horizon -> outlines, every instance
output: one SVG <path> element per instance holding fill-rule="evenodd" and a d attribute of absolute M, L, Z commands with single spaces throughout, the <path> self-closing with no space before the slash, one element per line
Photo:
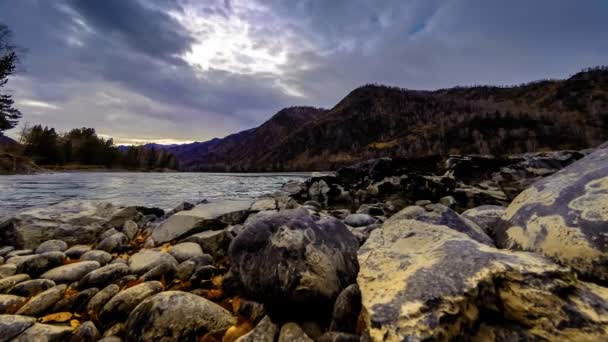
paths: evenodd
<path fill-rule="evenodd" d="M 14 43 L 27 51 L 21 63 L 22 71 L 7 84 L 24 116 L 21 123 L 41 124 L 63 131 L 78 127 L 94 127 L 102 137 L 113 137 L 117 145 L 153 143 L 180 144 L 219 138 L 259 125 L 283 108 L 298 105 L 330 108 L 351 91 L 364 84 L 374 83 L 418 90 L 430 90 L 481 84 L 495 86 L 513 85 L 544 79 L 563 79 L 585 68 L 604 64 L 608 56 L 608 45 L 599 43 L 608 29 L 608 5 L 599 1 L 551 1 L 495 3 L 472 1 L 396 1 L 380 6 L 362 1 L 344 4 L 310 1 L 292 3 L 251 1 L 213 1 L 203 4 L 191 0 L 177 1 L 158 0 L 89 2 L 65 0 L 52 2 L 28 0 L 0 4 L 0 21 L 12 29 Z M 5 133 L 15 138 L 20 126 Z"/>

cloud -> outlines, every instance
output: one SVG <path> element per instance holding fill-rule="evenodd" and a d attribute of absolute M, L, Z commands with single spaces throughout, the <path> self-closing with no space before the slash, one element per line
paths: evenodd
<path fill-rule="evenodd" d="M 464 84 L 511 84 L 544 78 L 566 77 L 584 67 L 605 63 L 608 56 L 608 46 L 604 36 L 608 29 L 608 4 L 592 0 L 485 1 L 479 0 L 390 0 L 379 2 L 363 0 L 267 0 L 211 0 L 203 2 L 194 0 L 114 0 L 96 1 L 74 0 L 0 2 L 0 20 L 13 29 L 16 42 L 29 50 L 24 61 L 25 72 L 8 83 L 27 121 L 51 125 L 61 130 L 83 126 L 94 126 L 101 133 L 127 141 L 200 141 L 258 125 L 283 107 L 293 105 L 332 106 L 353 88 L 366 83 L 375 82 L 420 89 L 432 89 Z"/>

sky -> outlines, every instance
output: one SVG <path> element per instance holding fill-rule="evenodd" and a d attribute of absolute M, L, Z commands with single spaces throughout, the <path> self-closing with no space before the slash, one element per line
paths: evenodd
<path fill-rule="evenodd" d="M 0 21 L 12 29 L 14 43 L 25 49 L 19 72 L 7 85 L 23 115 L 22 123 L 49 125 L 62 132 L 77 127 L 94 127 L 100 135 L 114 138 L 117 144 L 160 143 L 181 143 L 207 140 L 257 126 L 284 107 L 302 105 L 330 108 L 353 89 L 367 83 L 378 83 L 414 89 L 430 89 L 479 84 L 508 85 L 546 78 L 565 78 L 586 67 L 608 63 L 608 0 L 217 0 L 0 0 Z M 6 132 L 14 137 L 19 129 Z"/>

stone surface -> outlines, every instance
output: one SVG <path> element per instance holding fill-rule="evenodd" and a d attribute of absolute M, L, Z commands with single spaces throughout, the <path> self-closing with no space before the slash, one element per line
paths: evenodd
<path fill-rule="evenodd" d="M 496 236 L 496 231 L 501 223 L 501 218 L 504 214 L 506 210 L 506 207 L 499 206 L 493 205 L 485 205 L 477 207 L 465 211 L 460 215 L 465 218 L 466 218 L 475 223 L 482 228 L 487 235 L 493 238 L 497 237 Z"/>
<path fill-rule="evenodd" d="M 302 329 L 298 324 L 291 322 L 285 324 L 281 327 L 278 342 L 314 342 Z"/>
<path fill-rule="evenodd" d="M 101 335 L 99 331 L 95 325 L 92 321 L 86 321 L 81 324 L 76 328 L 70 341 L 71 342 L 96 342 L 100 339 Z"/>
<path fill-rule="evenodd" d="M 122 228 L 122 232 L 127 236 L 129 240 L 133 239 L 137 233 L 138 229 L 138 227 L 137 223 L 131 220 L 128 220 L 123 224 Z"/>
<path fill-rule="evenodd" d="M 36 321 L 35 318 L 25 316 L 15 315 L 8 315 L 0 314 L 0 342 L 6 342 L 10 341 L 22 333 L 26 330 L 34 325 Z"/>
<path fill-rule="evenodd" d="M 110 253 L 119 252 L 123 251 L 128 243 L 128 239 L 126 235 L 122 233 L 116 233 L 106 238 L 99 243 L 96 248 L 100 250 L 105 251 Z"/>
<path fill-rule="evenodd" d="M 325 333 L 319 337 L 316 341 L 319 342 L 359 342 L 361 341 L 361 337 L 357 335 L 338 332 L 330 332 L 332 331 Z"/>
<path fill-rule="evenodd" d="M 303 208 L 283 211 L 247 226 L 244 231 L 235 238 L 230 246 L 230 256 L 232 260 L 231 273 L 243 284 L 245 292 L 252 298 L 264 303 L 269 311 L 282 311 L 289 307 L 289 313 L 306 315 L 309 310 L 322 311 L 321 307 L 330 305 L 342 289 L 354 282 L 358 269 L 356 254 L 359 245 L 357 240 L 343 223 L 333 218 L 325 218 L 315 221 Z"/>
<path fill-rule="evenodd" d="M 0 266 L 0 280 L 5 278 L 8 277 L 15 275 L 17 271 L 17 266 L 13 264 L 6 264 Z"/>
<path fill-rule="evenodd" d="M 215 231 L 207 231 L 195 234 L 187 238 L 185 241 L 192 242 L 199 244 L 202 248 L 204 252 L 210 254 L 217 259 L 225 256 L 231 241 L 232 241 L 232 235 L 226 230 L 219 230 Z"/>
<path fill-rule="evenodd" d="M 36 323 L 12 340 L 14 342 L 58 342 L 69 341 L 72 334 L 72 327 L 65 325 L 58 325 L 42 324 Z"/>
<path fill-rule="evenodd" d="M 35 248 L 45 241 L 55 239 L 62 240 L 69 244 L 92 243 L 103 230 L 102 226 L 120 209 L 108 203 L 89 201 L 67 201 L 43 208 L 30 209 L 20 212 L 4 224 L 0 223 L 4 228 L 0 230 L 0 241 L 10 241 L 15 246 L 22 248 Z"/>
<path fill-rule="evenodd" d="M 6 258 L 9 259 L 13 257 L 25 256 L 34 254 L 34 251 L 31 249 L 20 249 L 18 250 L 14 250 L 10 252 L 6 255 Z"/>
<path fill-rule="evenodd" d="M 39 316 L 43 314 L 50 309 L 62 298 L 64 293 L 67 288 L 67 285 L 59 285 L 42 292 L 35 296 L 18 310 L 17 314 L 21 315 L 32 316 Z"/>
<path fill-rule="evenodd" d="M 352 227 L 362 227 L 367 226 L 373 224 L 377 222 L 377 219 L 367 214 L 362 214 L 360 213 L 356 214 L 351 214 L 345 217 L 344 223 Z"/>
<path fill-rule="evenodd" d="M 64 297 L 54 305 L 52 312 L 65 312 L 80 313 L 85 311 L 87 305 L 91 298 L 95 296 L 100 290 L 96 288 L 90 288 L 76 293 L 66 293 Z"/>
<path fill-rule="evenodd" d="M 608 285 L 608 148 L 602 148 L 558 172 L 535 183 L 514 199 L 503 217 L 506 223 L 497 237 L 497 243 L 501 248 L 520 249 L 544 254 L 561 264 L 569 266 L 576 270 L 581 277 Z"/>
<path fill-rule="evenodd" d="M 12 276 L 11 276 L 0 279 L 0 293 L 4 293 L 10 290 L 15 285 L 25 281 L 30 280 L 30 277 L 26 274 L 17 274 Z"/>
<path fill-rule="evenodd" d="M 274 342 L 276 337 L 279 330 L 278 326 L 266 315 L 255 327 L 253 330 L 237 339 L 236 342 Z"/>
<path fill-rule="evenodd" d="M 228 200 L 211 203 L 205 203 L 197 205 L 193 209 L 186 211 L 181 211 L 173 215 L 166 220 L 158 227 L 153 230 L 151 237 L 158 244 L 184 238 L 190 235 L 204 231 L 223 228 L 231 224 L 238 224 L 245 220 L 250 208 L 252 201 L 248 200 Z"/>
<path fill-rule="evenodd" d="M 111 323 L 124 321 L 134 308 L 145 299 L 159 292 L 163 291 L 164 287 L 163 284 L 157 281 L 149 281 L 129 288 L 117 294 L 105 304 L 99 314 L 99 319 L 107 326 Z"/>
<path fill-rule="evenodd" d="M 199 244 L 192 242 L 186 242 L 175 245 L 168 251 L 178 262 L 182 262 L 195 257 L 203 255 L 203 251 Z"/>
<path fill-rule="evenodd" d="M 91 316 L 96 317 L 105 304 L 113 297 L 120 292 L 120 287 L 115 284 L 111 284 L 104 288 L 92 297 L 88 303 L 86 309 L 90 317 Z"/>
<path fill-rule="evenodd" d="M 0 248 L 0 256 L 4 257 L 9 253 L 15 250 L 16 249 L 12 246 L 4 246 Z"/>
<path fill-rule="evenodd" d="M 16 295 L 26 297 L 31 297 L 36 295 L 39 293 L 56 286 L 55 282 L 51 280 L 45 279 L 35 279 L 33 280 L 28 280 L 20 283 L 14 286 L 10 291 L 10 293 Z"/>
<path fill-rule="evenodd" d="M 90 250 L 82 255 L 80 258 L 81 261 L 95 261 L 99 262 L 102 266 L 107 264 L 108 263 L 112 260 L 112 255 L 109 253 L 105 251 L 101 250 Z"/>
<path fill-rule="evenodd" d="M 330 331 L 336 331 L 348 333 L 356 333 L 357 323 L 361 309 L 361 293 L 357 284 L 352 284 L 343 290 L 337 298 L 334 304 L 332 319 L 330 326 Z"/>
<path fill-rule="evenodd" d="M 495 327 L 489 331 L 509 329 L 523 336 L 522 340 L 605 340 L 608 335 L 606 327 L 608 322 L 608 289 L 578 281 L 571 269 L 562 267 L 541 256 L 528 253 L 500 250 L 478 242 L 448 227 L 399 218 L 391 218 L 379 229 L 373 232 L 359 251 L 360 271 L 357 281 L 361 291 L 363 309 L 362 318 L 372 340 L 396 341 L 407 340 L 469 340 L 476 336 L 480 340 L 492 340 L 490 333 L 478 329 L 485 324 Z"/>
<path fill-rule="evenodd" d="M 257 199 L 251 206 L 250 209 L 252 211 L 257 211 L 276 210 L 277 208 L 277 204 L 275 199 L 271 197 L 266 197 L 264 198 Z"/>
<path fill-rule="evenodd" d="M 28 274 L 33 277 L 36 277 L 50 269 L 64 264 L 63 263 L 66 257 L 64 253 L 57 251 L 53 251 L 42 254 L 37 254 L 29 258 L 23 260 L 23 262 L 19 263 L 17 267 L 17 273 L 24 273 Z"/>
<path fill-rule="evenodd" d="M 236 319 L 226 310 L 215 303 L 193 294 L 177 291 L 168 291 L 150 297 L 137 306 L 129 316 L 126 322 L 126 329 L 129 333 L 126 337 L 126 342 L 145 341 L 193 341 L 198 339 L 207 332 L 225 330 L 236 323 Z"/>
<path fill-rule="evenodd" d="M 35 251 L 36 254 L 41 254 L 43 253 L 56 251 L 60 252 L 64 252 L 68 247 L 67 243 L 61 240 L 49 240 L 44 242 L 37 247 Z"/>
<path fill-rule="evenodd" d="M 16 312 L 27 300 L 27 298 L 21 296 L 13 295 L 0 294 L 0 315 L 5 314 L 12 314 Z"/>
<path fill-rule="evenodd" d="M 126 264 L 117 263 L 115 264 L 110 264 L 94 270 L 85 275 L 78 283 L 78 288 L 97 287 L 102 286 L 119 279 L 129 274 L 129 268 Z"/>
<path fill-rule="evenodd" d="M 91 250 L 91 246 L 85 245 L 76 245 L 71 247 L 64 252 L 66 256 L 72 259 L 78 259 L 85 253 Z"/>
<path fill-rule="evenodd" d="M 139 278 L 143 281 L 158 280 L 171 281 L 176 273 L 176 264 L 168 262 L 164 262 L 148 271 Z"/>
<path fill-rule="evenodd" d="M 158 251 L 150 250 L 143 250 L 129 257 L 128 263 L 129 269 L 132 274 L 143 274 L 162 263 L 168 262 L 177 265 L 177 262 L 174 257 L 167 253 Z"/>
<path fill-rule="evenodd" d="M 99 268 L 101 265 L 96 261 L 83 261 L 74 263 L 57 267 L 50 270 L 44 273 L 40 276 L 41 278 L 48 279 L 52 280 L 57 283 L 71 283 L 79 280 L 87 274 L 92 271 Z"/>

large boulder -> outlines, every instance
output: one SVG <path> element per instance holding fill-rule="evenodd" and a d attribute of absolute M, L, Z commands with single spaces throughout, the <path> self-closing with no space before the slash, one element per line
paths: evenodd
<path fill-rule="evenodd" d="M 360 270 L 358 281 L 362 296 L 362 317 L 368 333 L 373 340 L 395 341 L 412 340 L 493 340 L 506 331 L 510 332 L 513 340 L 578 340 L 599 341 L 608 339 L 608 289 L 578 281 L 576 275 L 568 268 L 562 267 L 541 256 L 529 253 L 500 250 L 478 242 L 465 235 L 446 226 L 405 219 L 391 218 L 379 229 L 374 231 L 359 252 Z"/>
<path fill-rule="evenodd" d="M 105 326 L 109 326 L 111 323 L 120 322 L 127 318 L 133 309 L 145 299 L 164 290 L 164 287 L 162 283 L 157 281 L 149 281 L 129 288 L 113 296 L 103 307 L 99 314 L 100 321 L 104 323 Z"/>
<path fill-rule="evenodd" d="M 287 310 L 289 314 L 308 314 L 310 309 L 316 313 L 320 312 L 322 307 L 333 304 L 333 301 L 342 289 L 355 281 L 358 268 L 356 254 L 359 244 L 356 238 L 343 223 L 333 218 L 326 218 L 315 220 L 308 213 L 306 209 L 284 210 L 246 226 L 244 231 L 235 238 L 228 249 L 232 262 L 231 272 L 242 284 L 246 292 L 253 298 L 264 303 L 271 314 Z"/>
<path fill-rule="evenodd" d="M 465 211 L 461 214 L 461 216 L 475 223 L 482 228 L 485 233 L 489 236 L 493 238 L 496 236 L 496 231 L 499 227 L 501 223 L 501 218 L 504 214 L 506 210 L 506 207 L 493 205 L 484 205 L 478 207 L 472 208 Z"/>
<path fill-rule="evenodd" d="M 220 332 L 225 330 L 236 323 L 236 319 L 226 310 L 220 306 L 202 297 L 189 293 L 177 291 L 167 291 L 153 296 L 140 303 L 131 313 L 126 321 L 125 330 L 129 332 L 126 336 L 126 342 L 149 341 L 197 341 L 208 332 Z"/>
<path fill-rule="evenodd" d="M 94 242 L 103 230 L 103 225 L 114 216 L 121 209 L 109 203 L 92 201 L 66 201 L 43 208 L 30 209 L 17 213 L 12 219 L 0 224 L 0 240 L 20 248 L 35 248 L 47 240 L 60 239 L 69 245 L 81 243 L 85 244 Z"/>
<path fill-rule="evenodd" d="M 608 147 L 596 151 L 557 173 L 539 181 L 523 192 L 509 205 L 503 218 L 506 222 L 502 230 L 498 232 L 497 243 L 500 247 L 532 251 L 546 255 L 561 264 L 569 266 L 578 272 L 581 277 L 599 282 L 604 284 L 608 283 Z"/>
<path fill-rule="evenodd" d="M 35 324 L 36 320 L 35 318 L 31 317 L 16 315 L 8 315 L 0 314 L 0 342 L 5 342 L 10 341 Z"/>
<path fill-rule="evenodd" d="M 87 274 L 92 271 L 99 268 L 101 265 L 96 261 L 82 261 L 57 267 L 50 270 L 42 274 L 40 277 L 44 279 L 49 279 L 57 283 L 71 283 L 79 280 Z"/>
<path fill-rule="evenodd" d="M 168 253 L 159 251 L 151 250 L 143 250 L 137 253 L 136 253 L 129 258 L 128 263 L 129 269 L 131 273 L 139 275 L 143 274 L 160 265 L 164 263 L 170 263 L 176 265 L 178 264 L 174 257 Z"/>
<path fill-rule="evenodd" d="M 220 229 L 232 224 L 242 223 L 246 218 L 252 204 L 252 200 L 227 200 L 218 202 L 198 204 L 191 210 L 177 212 L 171 216 L 154 229 L 151 236 L 154 241 L 159 244 L 186 237 L 193 234 L 208 230 Z"/>

